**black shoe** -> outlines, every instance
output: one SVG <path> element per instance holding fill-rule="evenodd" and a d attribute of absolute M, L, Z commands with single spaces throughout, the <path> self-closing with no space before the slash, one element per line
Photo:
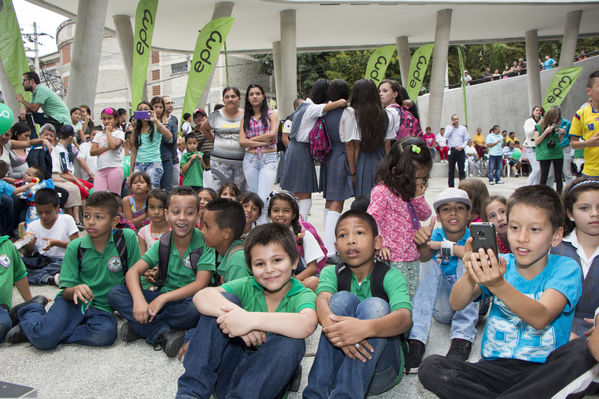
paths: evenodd
<path fill-rule="evenodd" d="M 0 308 L 1 308 L 5 309 L 7 313 L 10 312 L 10 309 L 8 305 L 0 303 Z"/>
<path fill-rule="evenodd" d="M 50 275 L 43 277 L 40 282 L 41 285 L 49 285 L 58 286 L 57 281 L 56 283 L 55 276 L 53 275 Z"/>
<path fill-rule="evenodd" d="M 121 327 L 120 332 L 120 336 L 123 341 L 128 342 L 132 342 L 138 339 L 143 338 L 135 332 L 130 326 L 128 322 L 126 320 Z"/>
<path fill-rule="evenodd" d="M 289 388 L 289 391 L 294 392 L 298 392 L 300 388 L 302 372 L 302 366 L 300 363 L 292 376 Z"/>
<path fill-rule="evenodd" d="M 9 330 L 6 335 L 5 340 L 8 343 L 15 344 L 19 343 L 28 342 L 28 340 L 23 330 L 20 325 L 16 325 Z"/>
<path fill-rule="evenodd" d="M 153 348 L 156 350 L 164 350 L 164 351 L 168 357 L 175 357 L 184 343 L 185 331 L 181 330 L 168 330 L 162 333 L 158 341 Z"/>
<path fill-rule="evenodd" d="M 42 295 L 37 295 L 31 299 L 15 306 L 10 310 L 9 314 L 11 318 L 12 323 L 13 327 L 19 324 L 18 314 L 17 313 L 19 309 L 27 305 L 34 303 L 38 303 L 45 307 L 48 303 L 48 299 Z"/>
<path fill-rule="evenodd" d="M 447 354 L 446 353 L 446 358 L 456 360 L 462 361 L 466 361 L 469 357 L 471 351 L 472 343 L 466 340 L 462 339 L 452 339 L 451 342 L 450 348 Z"/>
<path fill-rule="evenodd" d="M 408 353 L 406 359 L 405 370 L 406 368 L 406 374 L 417 373 L 419 365 L 421 364 L 425 352 L 426 346 L 422 341 L 411 339 L 407 341 L 409 346 Z"/>

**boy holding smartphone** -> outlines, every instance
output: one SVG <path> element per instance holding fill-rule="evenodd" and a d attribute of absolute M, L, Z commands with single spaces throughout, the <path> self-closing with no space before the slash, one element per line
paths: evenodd
<path fill-rule="evenodd" d="M 564 213 L 558 193 L 546 186 L 537 185 L 518 188 L 508 200 L 508 240 L 514 254 L 501 255 L 500 260 L 492 250 L 472 252 L 472 239 L 467 240 L 463 260 L 467 271 L 454 286 L 450 296 L 450 308 L 457 311 L 487 297 L 492 297 L 492 305 L 482 341 L 482 359 L 475 364 L 433 355 L 424 360 L 419 370 L 419 378 L 423 385 L 441 398 L 521 397 L 551 397 L 559 392 L 567 376 L 572 373 L 571 360 L 560 347 L 568 342 L 576 305 L 582 291 L 580 266 L 570 258 L 549 254 L 549 250 L 562 241 Z"/>

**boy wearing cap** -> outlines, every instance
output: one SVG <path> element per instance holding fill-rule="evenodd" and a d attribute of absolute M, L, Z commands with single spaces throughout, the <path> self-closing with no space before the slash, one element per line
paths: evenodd
<path fill-rule="evenodd" d="M 406 363 L 406 371 L 415 372 L 422 361 L 431 326 L 433 314 L 437 321 L 451 325 L 451 345 L 446 357 L 464 361 L 468 359 L 475 336 L 479 307 L 478 303 L 472 303 L 459 312 L 453 312 L 449 305 L 449 297 L 453 286 L 464 272 L 464 266 L 461 259 L 464 253 L 464 245 L 470 234 L 467 224 L 470 216 L 471 202 L 466 191 L 450 187 L 439 194 L 433 205 L 442 227 L 433 229 L 434 224 L 420 230 L 414 239 L 420 250 L 421 255 L 420 278 L 413 300 L 413 326 L 409 338 L 409 352 Z"/>

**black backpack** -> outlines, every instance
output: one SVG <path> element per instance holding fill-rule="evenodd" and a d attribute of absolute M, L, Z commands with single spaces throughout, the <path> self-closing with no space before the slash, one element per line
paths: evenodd
<path fill-rule="evenodd" d="M 126 275 L 128 268 L 128 254 L 127 249 L 126 242 L 123 230 L 118 229 L 113 232 L 113 239 L 120 259 L 123 275 Z M 78 265 L 79 273 L 81 272 L 82 260 L 86 250 L 86 248 L 84 248 L 79 245 L 77 252 Z"/>
<path fill-rule="evenodd" d="M 160 291 L 166 280 L 168 272 L 168 265 L 171 249 L 171 238 L 172 232 L 170 231 L 160 236 L 158 253 L 159 257 L 159 271 L 154 286 L 156 287 L 156 291 Z M 197 273 L 197 264 L 203 252 L 204 247 L 201 247 L 194 250 L 189 253 L 191 268 L 195 275 Z"/>
<path fill-rule="evenodd" d="M 218 272 L 218 268 L 220 264 L 218 260 L 218 254 L 215 254 L 215 270 L 211 279 L 210 284 L 211 287 L 218 287 L 224 283 L 222 276 Z M 235 253 L 239 251 L 244 251 L 244 244 L 238 244 L 229 249 L 229 253 L 227 259 L 229 259 Z"/>

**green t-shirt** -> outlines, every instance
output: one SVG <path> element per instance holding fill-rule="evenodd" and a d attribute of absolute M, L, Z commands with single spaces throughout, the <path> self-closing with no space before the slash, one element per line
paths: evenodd
<path fill-rule="evenodd" d="M 408 292 L 408 286 L 404 275 L 397 269 L 391 268 L 386 274 L 383 283 L 383 287 L 389 299 L 390 310 L 393 311 L 403 308 L 412 311 L 412 306 Z M 336 293 L 338 285 L 335 270 L 335 266 L 327 266 L 322 269 L 320 275 L 319 282 L 316 293 L 325 292 Z M 371 273 L 359 283 L 356 276 L 352 273 L 351 287 L 350 292 L 355 295 L 361 300 L 371 297 L 370 281 Z"/>
<path fill-rule="evenodd" d="M 217 256 L 220 263 L 217 270 L 219 275 L 222 276 L 225 282 L 229 282 L 241 278 L 251 276 L 252 274 L 246 263 L 243 247 L 243 242 L 240 240 L 234 240 L 224 256 L 225 257 Z M 231 249 L 241 244 L 241 248 L 237 247 L 234 252 L 230 254 Z"/>
<path fill-rule="evenodd" d="M 67 125 L 72 125 L 69 109 L 58 95 L 54 93 L 51 89 L 43 85 L 37 85 L 32 94 L 32 99 L 31 103 L 34 104 L 39 103 L 44 112 L 47 116 L 50 116 L 60 122 Z"/>
<path fill-rule="evenodd" d="M 99 252 L 95 247 L 90 237 L 87 235 L 70 242 L 66 249 L 64 260 L 61 267 L 60 282 L 61 290 L 57 296 L 62 295 L 65 288 L 72 287 L 81 284 L 86 284 L 91 290 L 94 295 L 91 305 L 99 309 L 109 312 L 114 310 L 109 306 L 107 295 L 114 285 L 124 284 L 125 280 L 119 255 L 112 236 L 104 249 L 103 253 Z M 139 244 L 135 232 L 125 228 L 123 232 L 127 249 L 128 268 L 132 267 L 140 258 Z M 77 254 L 79 246 L 85 249 L 81 263 L 81 271 L 78 263 Z"/>
<path fill-rule="evenodd" d="M 202 163 L 200 159 L 203 154 L 200 152 L 196 152 L 200 155 L 197 159 L 193 160 L 189 168 L 183 175 L 183 185 L 192 186 L 196 186 L 203 187 L 203 170 Z M 180 165 L 181 168 L 189 162 L 190 158 L 194 154 L 187 152 L 181 156 Z"/>
<path fill-rule="evenodd" d="M 27 275 L 27 270 L 16 248 L 9 239 L 9 236 L 0 236 L 0 304 L 5 304 L 11 308 L 13 285 Z"/>
<path fill-rule="evenodd" d="M 226 283 L 221 286 L 224 290 L 235 295 L 240 299 L 243 309 L 249 312 L 267 312 L 267 306 L 262 287 L 258 284 L 253 276 L 242 278 Z M 313 291 L 303 286 L 296 278 L 291 278 L 291 288 L 276 308 L 275 312 L 288 313 L 299 313 L 302 309 L 309 308 L 315 310 L 315 303 L 316 295 Z"/>
<path fill-rule="evenodd" d="M 563 159 L 563 152 L 562 148 L 560 144 L 561 140 L 555 130 L 549 133 L 541 143 L 536 143 L 535 148 L 535 156 L 538 161 L 545 160 L 559 159 Z M 536 128 L 540 135 L 543 131 L 540 124 L 536 124 Z M 552 147 L 548 147 L 548 143 L 551 139 L 556 144 Z"/>
<path fill-rule="evenodd" d="M 198 271 L 215 271 L 215 253 L 214 249 L 206 246 L 201 232 L 196 228 L 194 228 L 193 234 L 189 245 L 184 254 L 182 259 L 174 243 L 171 234 L 170 253 L 168 264 L 168 270 L 165 282 L 160 291 L 164 293 L 169 292 L 187 285 L 196 280 L 196 275 L 192 269 L 190 259 L 190 252 L 196 249 L 203 247 L 203 251 L 198 261 L 197 268 Z M 159 264 L 159 242 L 157 242 L 143 255 L 142 260 L 147 263 L 150 269 Z"/>

